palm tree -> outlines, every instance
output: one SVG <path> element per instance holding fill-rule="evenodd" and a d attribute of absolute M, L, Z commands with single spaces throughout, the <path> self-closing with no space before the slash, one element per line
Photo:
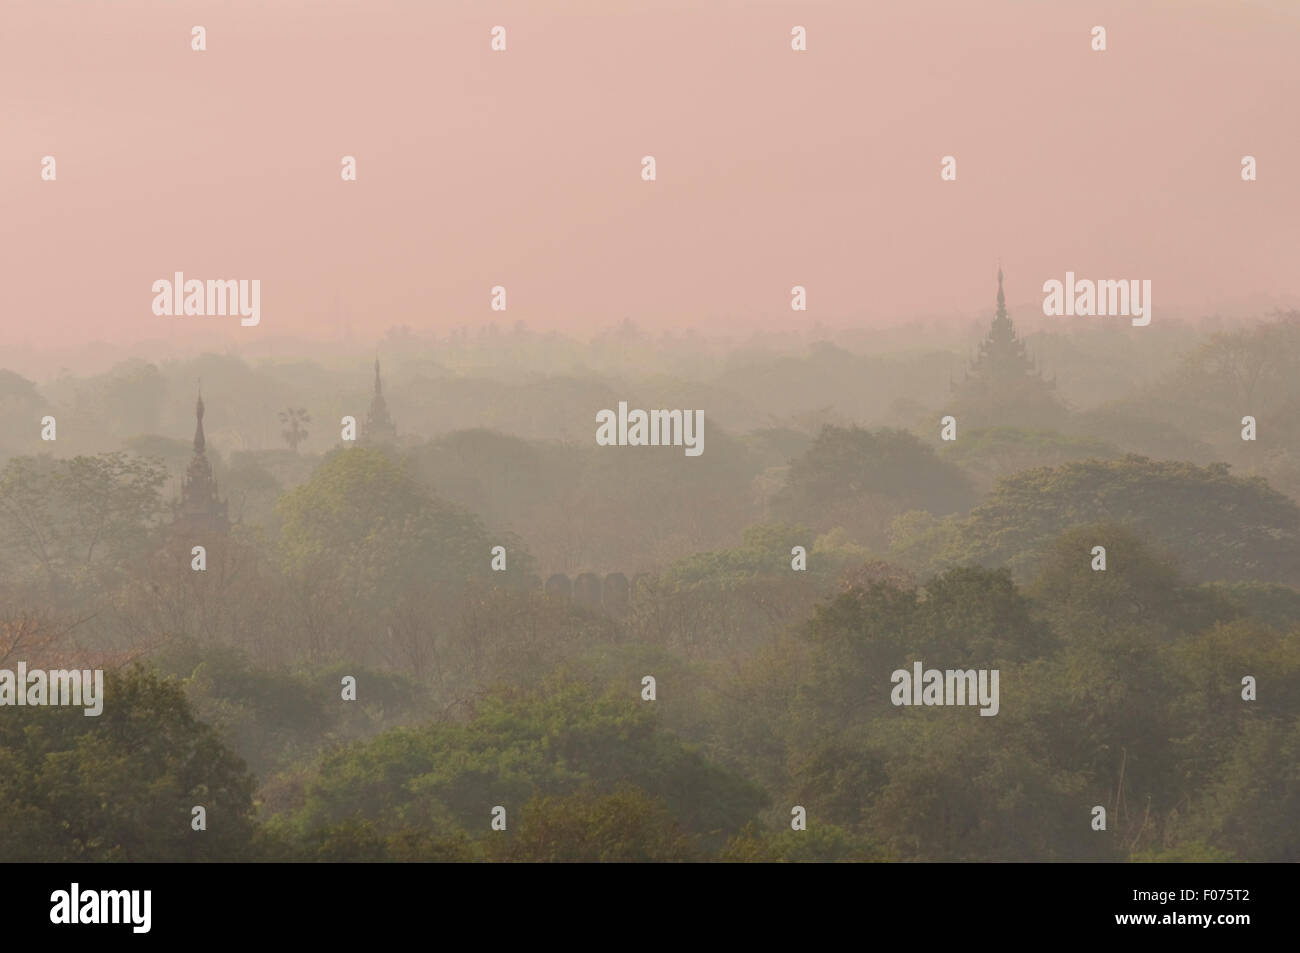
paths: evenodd
<path fill-rule="evenodd" d="M 308 432 L 303 425 L 311 422 L 310 414 L 303 408 L 294 408 L 290 407 L 279 413 L 280 422 L 287 428 L 281 432 L 285 440 L 295 452 L 300 443 L 307 438 Z"/>

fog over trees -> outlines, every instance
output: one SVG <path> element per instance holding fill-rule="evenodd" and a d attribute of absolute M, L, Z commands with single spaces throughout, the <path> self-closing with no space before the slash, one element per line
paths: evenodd
<path fill-rule="evenodd" d="M 974 325 L 723 338 L 646 333 L 627 321 L 587 340 L 525 327 L 434 337 L 397 329 L 362 354 L 322 348 L 292 362 L 213 354 L 29 379 L 18 366 L 0 373 L 0 669 L 105 669 L 103 715 L 50 706 L 0 708 L 0 853 L 10 859 L 522 861 L 1300 860 L 1300 312 L 1277 312 L 1249 320 L 1077 326 L 1009 317 L 999 288 L 997 310 Z M 596 445 L 596 413 L 623 401 L 632 407 L 703 409 L 706 448 Z M 923 669 L 1000 671 L 998 712 L 891 701 L 891 674 Z M 192 806 L 206 807 L 207 836 L 190 838 Z"/>

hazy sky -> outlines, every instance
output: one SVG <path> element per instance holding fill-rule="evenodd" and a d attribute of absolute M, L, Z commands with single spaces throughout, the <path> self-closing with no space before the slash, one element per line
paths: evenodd
<path fill-rule="evenodd" d="M 198 326 L 225 325 L 234 341 L 279 334 L 374 337 L 395 323 L 433 329 L 524 320 L 531 327 L 597 327 L 627 315 L 650 327 L 778 328 L 818 320 L 830 325 L 892 323 L 907 315 L 974 313 L 991 307 L 997 255 L 1007 271 L 1008 299 L 1033 307 L 1050 277 L 1151 278 L 1155 319 L 1300 297 L 1300 3 L 1019 0 L 733 2 L 594 0 L 213 0 L 4 0 L 0 5 L 0 258 L 5 291 L 0 350 L 164 338 L 179 346 Z M 155 317 L 151 283 L 181 269 L 188 277 L 261 279 L 262 324 L 240 329 L 237 317 Z M 508 287 L 509 311 L 489 311 L 491 285 Z M 792 285 L 808 287 L 808 314 L 789 310 Z M 488 49 L 493 24 L 508 28 L 508 52 Z M 356 155 L 359 181 L 340 181 L 340 158 Z M 940 181 L 940 157 L 957 156 L 958 181 Z M 1257 156 L 1259 181 L 1241 182 L 1240 160 Z M 1090 50 L 1092 25 L 1108 28 L 1108 51 Z M 789 49 L 793 25 L 807 27 L 808 52 Z M 659 181 L 641 181 L 640 158 L 655 155 Z M 57 182 L 40 181 L 42 156 L 57 158 Z M 194 24 L 207 28 L 207 51 L 189 49 Z"/>

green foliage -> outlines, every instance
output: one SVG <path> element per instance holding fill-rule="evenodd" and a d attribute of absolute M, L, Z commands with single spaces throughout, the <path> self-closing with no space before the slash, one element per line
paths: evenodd
<path fill-rule="evenodd" d="M 1191 768 L 1208 774 L 1213 764 L 1224 759 L 1236 744 L 1235 735 L 1250 720 L 1276 718 L 1286 720 L 1300 716 L 1300 646 L 1293 636 L 1284 636 L 1257 620 L 1248 618 L 1217 625 L 1170 648 L 1166 664 L 1180 678 L 1182 690 L 1177 702 L 1181 722 L 1187 726 L 1184 743 Z M 1249 703 L 1241 698 L 1245 675 L 1255 678 L 1259 698 Z"/>
<path fill-rule="evenodd" d="M 871 584 L 865 589 L 851 589 L 817 610 L 809 626 L 810 635 L 824 650 L 832 668 L 844 673 L 899 662 L 938 651 L 946 652 L 951 666 L 1037 657 L 1051 646 L 1051 635 L 1045 626 L 1031 618 L 1029 601 L 1020 594 L 1006 571 L 963 566 L 930 579 L 921 592 L 886 583 Z"/>
<path fill-rule="evenodd" d="M 786 863 L 875 862 L 890 859 L 883 849 L 869 840 L 856 837 L 841 827 L 810 821 L 810 827 L 803 831 L 795 831 L 788 828 L 770 832 L 752 823 L 728 843 L 718 859 L 728 862 L 753 863 Z"/>
<path fill-rule="evenodd" d="M 58 459 L 49 456 L 13 458 L 0 473 L 0 558 L 17 573 L 38 572 L 52 588 L 83 583 L 93 567 L 122 560 L 141 551 L 147 540 L 149 525 L 160 509 L 160 490 L 168 474 L 159 461 L 117 451 L 95 455 Z"/>
<path fill-rule="evenodd" d="M 1014 859 L 1087 856 L 1100 845 L 1072 835 L 1066 819 L 1073 799 L 1080 796 L 1080 778 L 1032 756 L 1033 736 L 1007 734 L 1007 716 L 985 719 L 971 709 L 900 710 L 890 704 L 891 672 L 920 659 L 928 668 L 1001 668 L 1003 699 L 1018 686 L 1017 674 L 1058 648 L 1051 632 L 1032 614 L 1030 602 L 1017 591 L 1007 572 L 962 567 L 936 577 L 917 590 L 889 580 L 853 586 L 817 610 L 807 629 L 814 650 L 795 687 L 785 731 L 790 761 L 787 800 L 808 805 L 823 822 L 879 843 L 898 859 Z"/>
<path fill-rule="evenodd" d="M 158 367 L 134 360 L 86 382 L 64 375 L 41 386 L 0 371 L 0 407 L 15 419 L 59 411 L 59 445 L 82 457 L 20 456 L 0 470 L 0 658 L 54 661 L 146 654 L 172 679 L 138 670 L 110 676 L 106 714 L 95 720 L 74 709 L 6 709 L 0 719 L 0 854 L 21 859 L 614 862 L 711 860 L 769 862 L 992 860 L 1293 861 L 1300 859 L 1300 508 L 1300 398 L 1295 315 L 1207 339 L 1168 323 L 1122 344 L 1102 330 L 1050 333 L 1039 348 L 1075 404 L 1118 399 L 1065 417 L 1036 382 L 1007 326 L 985 382 L 952 395 L 941 385 L 954 358 L 917 337 L 917 353 L 883 357 L 887 331 L 811 344 L 805 357 L 766 352 L 759 343 L 727 358 L 642 335 L 628 324 L 583 346 L 555 335 L 485 332 L 514 356 L 454 334 L 431 351 L 409 331 L 393 329 L 404 456 L 358 447 L 314 457 L 338 432 L 286 413 L 290 448 L 277 447 L 276 408 L 311 406 L 323 422 L 354 412 L 369 388 L 369 368 L 244 362 L 217 354 Z M 182 468 L 191 455 L 192 381 L 203 374 L 212 446 L 255 447 L 212 462 L 240 528 L 209 545 L 206 573 L 156 533 L 165 469 L 136 455 L 88 453 L 118 445 Z M 706 454 L 592 447 L 590 411 L 632 395 L 633 405 L 710 407 Z M 890 674 L 919 660 L 926 667 L 1000 669 L 1002 709 L 893 707 Z M 536 571 L 645 573 L 625 610 L 601 611 L 539 594 Z M 848 422 L 911 424 L 929 438 L 943 413 L 958 413 L 961 439 L 947 444 Z M 0 451 L 49 450 L 30 427 Z M 1237 439 L 1243 413 L 1259 418 L 1259 443 Z M 509 572 L 488 570 L 493 545 L 507 546 Z M 208 808 L 209 831 L 190 831 L 192 805 Z M 808 830 L 789 830 L 793 804 L 808 808 Z M 639 699 L 640 677 L 658 678 L 658 700 Z M 358 678 L 358 701 L 339 699 L 342 676 Z M 793 546 L 808 549 L 808 572 L 791 572 Z M 1108 831 L 1089 828 L 1094 804 L 1107 807 Z M 508 808 L 509 830 L 490 830 L 490 810 Z M 1106 547 L 1106 571 L 1091 569 L 1093 546 Z M 1259 697 L 1241 698 L 1249 674 Z M 1134 372 L 1155 382 L 1133 391 Z"/>
<path fill-rule="evenodd" d="M 663 583 L 675 587 L 706 585 L 712 590 L 724 590 L 745 584 L 761 576 L 779 576 L 791 573 L 792 547 L 802 544 L 807 551 L 812 549 L 812 533 L 803 527 L 778 524 L 760 524 L 746 528 L 742 545 L 734 549 L 692 555 L 670 566 L 663 574 Z M 831 566 L 810 560 L 809 571 L 831 571 Z"/>
<path fill-rule="evenodd" d="M 1167 553 L 1156 553 L 1131 530 L 1119 524 L 1106 523 L 1073 527 L 1045 547 L 1028 594 L 1043 606 L 1055 632 L 1070 640 L 1083 640 L 1096 633 L 1113 633 L 1130 626 L 1149 626 L 1169 637 L 1186 632 L 1196 632 L 1241 614 L 1235 606 L 1212 589 L 1184 587 L 1172 556 Z M 1105 548 L 1105 570 L 1093 570 L 1093 549 L 1098 546 Z"/>
<path fill-rule="evenodd" d="M 1139 863 L 1225 863 L 1235 860 L 1231 854 L 1198 841 L 1187 841 L 1175 847 L 1152 848 L 1134 851 L 1129 858 L 1130 862 Z"/>
<path fill-rule="evenodd" d="M 448 541 L 434 552 L 444 563 L 462 555 L 467 545 L 482 538 L 474 519 L 431 499 L 389 455 L 377 450 L 353 448 L 328 454 L 309 481 L 284 495 L 277 508 L 282 523 L 281 550 L 290 569 L 315 564 L 321 559 L 349 548 L 361 549 L 358 563 L 379 559 L 400 564 L 404 546 L 418 549 L 420 542 L 440 530 L 447 531 Z"/>
<path fill-rule="evenodd" d="M 331 703 L 331 694 L 302 677 L 251 668 L 243 656 L 231 650 L 215 648 L 194 659 L 185 682 L 186 693 L 197 713 L 221 733 L 249 763 L 258 775 L 268 774 L 277 764 L 313 747 L 337 720 L 338 706 Z"/>
<path fill-rule="evenodd" d="M 195 719 L 179 684 L 137 667 L 124 672 L 105 672 L 103 712 L 88 718 L 81 708 L 65 706 L 6 708 L 0 722 L 0 855 L 9 860 L 46 861 L 176 861 L 249 859 L 252 848 L 253 781 L 242 762 L 221 743 L 213 729 Z M 197 804 L 206 808 L 208 829 L 199 833 L 191 829 L 191 808 Z"/>
<path fill-rule="evenodd" d="M 1280 631 L 1290 631 L 1300 627 L 1300 588 L 1275 584 L 1252 582 L 1240 582 L 1229 584 L 1213 584 L 1202 587 L 1225 600 L 1241 614 L 1254 617 Z"/>
<path fill-rule="evenodd" d="M 1122 451 L 1104 441 L 1088 436 L 1069 435 L 1054 431 L 1037 431 L 1001 426 L 984 429 L 965 429 L 958 440 L 944 443 L 940 452 L 941 459 L 954 463 L 972 478 L 981 491 L 987 492 L 998 479 L 1029 468 L 1060 465 L 1067 462 L 1086 459 L 1111 459 L 1122 456 Z"/>
<path fill-rule="evenodd" d="M 176 641 L 167 646 L 155 659 L 163 672 L 180 678 L 193 711 L 245 760 L 258 778 L 267 778 L 333 744 L 370 735 L 427 713 L 425 689 L 401 674 L 366 669 L 353 663 L 338 663 L 315 670 L 276 670 L 254 667 L 243 652 L 231 648 Z M 341 702 L 341 679 L 345 675 L 356 677 L 359 688 L 356 702 Z"/>
<path fill-rule="evenodd" d="M 887 429 L 870 431 L 855 427 L 825 426 L 807 452 L 792 463 L 786 485 L 773 500 L 774 511 L 785 521 L 803 524 L 821 532 L 843 526 L 854 540 L 865 543 L 882 542 L 891 519 L 905 511 L 923 509 L 939 516 L 965 510 L 974 500 L 974 493 L 964 474 L 952 464 L 941 460 L 930 446 L 905 430 Z"/>
<path fill-rule="evenodd" d="M 1294 863 L 1300 860 L 1300 826 L 1295 823 L 1300 814 L 1300 717 L 1251 720 L 1243 725 L 1227 749 L 1228 754 L 1193 803 L 1185 826 L 1174 826 L 1174 833 L 1207 841 L 1209 848 L 1256 862 Z"/>
<path fill-rule="evenodd" d="M 490 807 L 526 805 L 533 797 L 613 795 L 621 786 L 632 786 L 661 802 L 681 829 L 709 844 L 735 831 L 763 805 L 763 795 L 749 783 L 711 764 L 696 751 L 659 727 L 652 711 L 626 694 L 595 696 L 588 687 L 571 681 L 552 681 L 534 691 L 506 690 L 481 698 L 468 723 L 437 722 L 420 728 L 399 728 L 324 757 L 316 779 L 308 786 L 303 807 L 287 822 L 300 836 L 356 818 L 369 819 L 386 835 L 411 827 L 475 836 L 488 830 Z M 652 817 L 642 820 L 659 830 Z"/>
<path fill-rule="evenodd" d="M 481 646 L 474 631 L 466 632 L 496 589 L 526 586 L 531 559 L 509 534 L 490 535 L 473 514 L 430 495 L 401 464 L 377 449 L 350 448 L 329 454 L 309 480 L 282 497 L 276 509 L 281 522 L 277 552 L 291 598 L 307 616 L 311 644 L 307 662 L 315 666 L 342 658 L 382 660 L 404 666 L 419 682 L 440 675 L 440 690 L 449 691 L 456 671 L 473 678 Z M 493 545 L 507 546 L 507 572 L 491 572 L 490 559 Z"/>
<path fill-rule="evenodd" d="M 487 577 L 489 552 L 493 542 L 474 514 L 429 495 L 402 466 L 382 451 L 351 447 L 328 455 L 310 479 L 284 496 L 276 508 L 282 522 L 280 548 L 288 571 L 333 569 L 356 595 L 391 603 L 399 592 L 409 592 L 416 580 L 436 585 L 459 584 L 474 576 Z M 495 575 L 517 579 L 530 567 L 526 552 L 516 551 L 508 562 L 509 572 Z"/>
<path fill-rule="evenodd" d="M 544 796 L 531 798 L 520 813 L 517 830 L 489 840 L 492 859 L 534 862 L 656 862 L 693 861 L 704 859 L 697 840 L 686 831 L 660 799 L 651 798 L 638 788 L 621 786 L 606 795 L 583 791 L 563 796 Z"/>
<path fill-rule="evenodd" d="M 1259 479 L 1230 476 L 1228 465 L 1198 466 L 1129 456 L 1121 460 L 1076 462 L 1052 469 L 1035 469 L 1001 480 L 992 494 L 960 523 L 958 535 L 941 559 L 1008 566 L 1018 575 L 1028 575 L 1052 539 L 1073 526 L 1105 521 L 1122 524 L 1171 551 L 1183 572 L 1196 580 L 1237 579 L 1287 583 L 1300 579 L 1300 507 Z"/>
<path fill-rule="evenodd" d="M 888 556 L 891 560 L 913 569 L 931 572 L 938 572 L 956 565 L 962 523 L 959 517 L 953 515 L 940 519 L 923 510 L 910 510 L 900 514 L 891 521 L 887 530 Z"/>
<path fill-rule="evenodd" d="M 809 654 L 772 651 L 750 665 L 714 718 L 721 744 L 785 760 L 785 771 L 762 774 L 778 803 L 809 805 L 810 818 L 860 839 L 894 860 L 1108 860 L 1181 855 L 1289 858 L 1294 839 L 1276 836 L 1296 814 L 1289 727 L 1300 712 L 1300 660 L 1292 646 L 1213 590 L 1187 586 L 1169 562 L 1120 525 L 1077 526 L 1046 545 L 1033 586 L 1022 595 L 1006 572 L 960 566 L 916 588 L 882 570 L 858 581 L 817 609 L 807 628 Z M 937 668 L 999 668 L 1002 711 L 987 720 L 969 708 L 898 709 L 889 703 L 890 673 L 916 660 Z M 734 859 L 782 859 L 779 853 L 742 836 L 722 856 Z M 1258 673 L 1269 704 L 1240 700 L 1242 673 Z M 1109 830 L 1091 831 L 1089 809 L 1096 803 L 1108 808 Z M 1107 545 L 1107 571 L 1091 570 L 1093 542 Z M 1266 846 L 1250 811 L 1265 817 L 1274 838 Z M 1279 800 L 1265 805 L 1265 790 Z"/>

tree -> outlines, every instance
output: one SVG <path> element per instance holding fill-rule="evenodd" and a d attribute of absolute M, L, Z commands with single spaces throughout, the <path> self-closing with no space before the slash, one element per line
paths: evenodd
<path fill-rule="evenodd" d="M 48 405 L 36 387 L 34 383 L 12 371 L 0 367 L 0 419 L 8 421 L 28 419 L 35 415 L 36 419 L 50 411 L 37 409 Z M 29 431 L 25 441 L 17 429 L 7 427 L 0 442 L 0 460 L 17 447 L 32 441 L 36 444 L 42 443 L 37 439 L 35 429 Z"/>
<path fill-rule="evenodd" d="M 974 501 L 973 489 L 957 467 L 938 458 L 933 449 L 907 431 L 888 429 L 874 430 L 825 426 L 807 452 L 793 462 L 785 487 L 773 498 L 773 511 L 784 521 L 804 524 L 822 533 L 840 525 L 858 542 L 881 543 L 891 520 L 907 510 L 926 510 L 938 516 L 963 511 Z"/>
<path fill-rule="evenodd" d="M 1208 777 L 1231 757 L 1240 740 L 1238 736 L 1250 723 L 1269 720 L 1288 725 L 1300 716 L 1300 647 L 1293 634 L 1286 636 L 1256 619 L 1244 618 L 1217 625 L 1171 646 L 1161 662 L 1179 678 L 1180 688 L 1176 706 L 1179 723 L 1187 727 L 1183 734 L 1186 767 L 1198 777 Z M 1255 678 L 1257 699 L 1246 703 L 1242 697 L 1244 675 Z"/>
<path fill-rule="evenodd" d="M 0 615 L 0 666 L 11 665 L 20 660 L 25 660 L 29 666 L 36 667 L 57 656 L 59 643 L 79 622 L 67 623 L 53 620 L 43 613 L 26 610 L 5 609 Z M 8 594 L 0 594 L 1 599 Z"/>
<path fill-rule="evenodd" d="M 816 803 L 820 822 L 841 827 L 849 838 L 880 844 L 892 857 L 923 860 L 1084 858 L 1107 852 L 1100 842 L 1090 843 L 1066 822 L 1086 779 L 1063 772 L 1038 751 L 1032 726 L 1011 717 L 1035 669 L 1058 650 L 1058 643 L 1006 572 L 964 566 L 931 579 L 920 590 L 883 565 L 872 572 L 850 575 L 843 593 L 817 610 L 807 628 L 812 656 L 802 665 L 786 718 L 775 723 L 788 753 L 788 788 L 781 792 L 788 804 Z M 891 704 L 891 672 L 911 669 L 913 661 L 938 669 L 999 669 L 1002 712 L 986 719 L 970 708 L 904 709 Z"/>
<path fill-rule="evenodd" d="M 1006 571 L 963 566 L 931 579 L 920 590 L 886 574 L 847 587 L 839 596 L 817 608 L 806 629 L 815 651 L 797 697 L 801 723 L 813 735 L 821 735 L 833 726 L 848 727 L 892 711 L 889 696 L 889 674 L 917 659 L 938 668 L 991 668 L 1044 656 L 1055 647 L 1051 631 L 1031 614 L 1031 603 L 1019 592 Z"/>
<path fill-rule="evenodd" d="M 1072 460 L 1117 458 L 1123 455 L 1122 451 L 1100 440 L 1091 437 L 1066 435 L 1055 431 L 1033 431 L 1004 426 L 987 429 L 965 428 L 959 440 L 944 444 L 940 457 L 957 465 L 975 481 L 982 493 L 992 489 L 997 479 L 1037 466 L 1057 466 Z"/>
<path fill-rule="evenodd" d="M 82 708 L 68 705 L 10 708 L 0 720 L 0 855 L 12 861 L 180 861 L 249 859 L 252 848 L 254 782 L 241 760 L 222 744 L 212 729 L 195 719 L 178 684 L 141 668 L 105 673 L 103 711 L 98 717 L 86 717 Z M 192 830 L 192 807 L 204 806 L 209 826 L 202 834 Z"/>
<path fill-rule="evenodd" d="M 632 693 L 600 694 L 582 683 L 559 675 L 531 689 L 501 689 L 480 699 L 469 722 L 437 722 L 413 728 L 399 728 L 325 756 L 315 779 L 307 787 L 302 808 L 283 823 L 302 837 L 350 818 L 370 821 L 384 838 L 412 826 L 490 837 L 489 812 L 494 805 L 507 805 L 509 823 L 524 835 L 524 853 L 554 851 L 624 857 L 677 851 L 682 845 L 677 830 L 694 837 L 704 850 L 716 849 L 762 808 L 765 798 L 752 784 L 714 763 L 659 725 L 657 716 Z M 545 847 L 548 822 L 538 804 L 526 808 L 532 798 L 569 798 L 577 798 L 564 804 L 549 802 L 562 812 L 552 820 L 556 830 L 572 832 L 581 815 L 592 819 L 604 832 L 593 842 Z"/>
<path fill-rule="evenodd" d="M 1295 822 L 1300 815 L 1300 718 L 1259 720 L 1242 725 L 1230 746 L 1228 757 L 1196 799 L 1184 823 L 1175 828 L 1175 837 L 1204 843 L 1239 858 L 1259 862 L 1294 863 L 1300 860 L 1300 826 Z"/>
<path fill-rule="evenodd" d="M 245 453 L 232 454 L 231 465 L 222 482 L 228 497 L 234 505 L 236 522 L 241 522 L 248 516 L 262 517 L 270 513 L 283 488 L 272 472 L 252 455 Z"/>
<path fill-rule="evenodd" d="M 885 851 L 867 838 L 856 837 L 841 827 L 819 822 L 806 831 L 795 831 L 786 826 L 775 832 L 766 831 L 753 823 L 729 842 L 718 858 L 726 862 L 761 863 L 791 863 L 864 862 L 883 861 L 889 859 Z"/>
<path fill-rule="evenodd" d="M 1277 320 L 1242 330 L 1215 334 L 1185 360 L 1173 376 L 1175 386 L 1200 396 L 1207 403 L 1218 400 L 1236 407 L 1260 408 L 1261 404 L 1270 408 L 1282 402 L 1287 394 L 1296 395 L 1295 375 L 1300 366 L 1300 312 L 1274 312 Z"/>
<path fill-rule="evenodd" d="M 428 493 L 405 468 L 380 449 L 350 448 L 329 454 L 308 480 L 282 497 L 275 508 L 281 524 L 278 549 L 291 600 L 299 612 L 306 656 L 313 661 L 346 651 L 350 657 L 404 666 L 419 681 L 435 676 L 450 690 L 454 684 L 466 689 L 466 674 L 475 671 L 477 646 L 457 640 L 460 618 L 467 609 L 466 591 L 471 581 L 506 587 L 521 586 L 531 567 L 527 552 L 507 534 L 490 535 L 475 515 Z M 490 571 L 490 547 L 499 543 L 508 547 L 507 572 Z"/>
<path fill-rule="evenodd" d="M 1175 556 L 1181 571 L 1194 580 L 1252 580 L 1293 584 L 1300 580 L 1300 506 L 1259 479 L 1232 476 L 1227 464 L 1195 465 L 1130 455 L 1120 460 L 1093 460 L 1031 470 L 1002 479 L 990 496 L 961 521 L 953 548 L 942 556 L 947 560 L 1009 566 L 1019 575 L 1027 574 L 1042 558 L 1045 548 L 1063 531 L 1075 525 L 1103 522 L 1122 524 L 1156 542 Z"/>
<path fill-rule="evenodd" d="M 296 452 L 298 447 L 309 435 L 304 425 L 311 422 L 310 414 L 303 408 L 295 408 L 291 407 L 279 413 L 280 422 L 286 429 L 282 431 L 282 436 L 291 449 Z"/>
<path fill-rule="evenodd" d="M 1078 424 L 1130 449 L 1162 456 L 1196 460 L 1227 459 L 1251 466 L 1258 465 L 1266 440 L 1275 447 L 1295 447 L 1300 431 L 1294 412 L 1300 402 L 1300 311 L 1273 313 L 1274 321 L 1262 321 L 1251 327 L 1214 334 L 1184 356 L 1178 366 L 1120 400 L 1081 415 Z M 1259 445 L 1238 439 L 1243 415 L 1255 416 L 1263 429 Z"/>
<path fill-rule="evenodd" d="M 1056 633 L 1068 641 L 1088 638 L 1098 633 L 1114 633 L 1133 626 L 1144 626 L 1168 639 L 1189 635 L 1242 614 L 1237 606 L 1210 587 L 1187 586 L 1177 570 L 1174 558 L 1123 525 L 1106 523 L 1073 527 L 1045 547 L 1034 578 L 1027 591 Z M 1105 547 L 1105 570 L 1093 569 L 1095 546 Z"/>
<path fill-rule="evenodd" d="M 160 489 L 168 474 L 160 462 L 117 451 L 58 460 L 48 456 L 13 458 L 0 473 L 0 558 L 17 573 L 32 567 L 43 573 L 48 583 L 53 586 L 86 572 L 94 563 L 108 557 L 118 558 L 138 551 L 145 542 L 149 525 L 160 510 Z"/>
<path fill-rule="evenodd" d="M 614 862 L 654 862 L 693 861 L 704 859 L 695 841 L 661 801 L 634 787 L 618 786 L 612 793 L 600 794 L 585 790 L 566 795 L 541 796 L 530 799 L 519 814 L 518 829 L 507 838 L 489 842 L 496 857 L 506 861 L 607 863 Z"/>
<path fill-rule="evenodd" d="M 76 401 L 78 419 L 93 421 L 107 433 L 127 435 L 155 432 L 158 427 L 161 409 L 165 404 L 168 388 L 167 383 L 155 365 L 139 359 L 132 359 L 116 365 L 107 373 L 89 380 L 84 390 L 78 390 Z"/>

